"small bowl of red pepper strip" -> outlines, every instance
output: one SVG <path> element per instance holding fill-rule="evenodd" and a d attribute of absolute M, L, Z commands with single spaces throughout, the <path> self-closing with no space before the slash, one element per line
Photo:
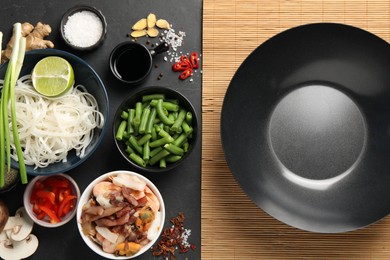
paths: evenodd
<path fill-rule="evenodd" d="M 37 224 L 44 227 L 50 227 L 50 228 L 62 226 L 71 220 L 76 215 L 76 207 L 81 194 L 77 184 L 69 175 L 63 174 L 55 174 L 57 175 L 45 176 L 37 176 L 29 182 L 24 193 L 24 206 L 31 219 Z"/>

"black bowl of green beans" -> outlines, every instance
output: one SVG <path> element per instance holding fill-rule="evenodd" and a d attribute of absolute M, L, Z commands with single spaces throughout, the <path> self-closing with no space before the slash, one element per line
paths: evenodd
<path fill-rule="evenodd" d="M 163 172 L 172 169 L 181 163 L 189 156 L 195 145 L 197 138 L 197 119 L 195 110 L 189 100 L 183 95 L 177 91 L 166 87 L 149 87 L 138 89 L 125 98 L 118 108 L 114 117 L 113 132 L 116 145 L 123 157 L 132 165 L 139 170 L 149 172 Z"/>

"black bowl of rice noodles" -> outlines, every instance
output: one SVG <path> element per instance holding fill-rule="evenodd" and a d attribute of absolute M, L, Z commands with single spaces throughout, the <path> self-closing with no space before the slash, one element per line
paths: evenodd
<path fill-rule="evenodd" d="M 55 49 L 45 49 L 41 50 L 34 50 L 26 52 L 25 58 L 18 82 L 15 89 L 16 109 L 16 114 L 18 125 L 20 142 L 22 147 L 27 173 L 31 175 L 51 175 L 66 172 L 78 166 L 87 160 L 94 152 L 100 144 L 106 131 L 109 108 L 108 96 L 104 84 L 98 75 L 90 65 L 80 58 L 70 53 Z M 75 83 L 67 93 L 55 98 L 46 98 L 36 92 L 31 83 L 30 75 L 36 63 L 47 56 L 58 56 L 67 60 L 73 67 Z M 16 152 L 11 151 L 11 167 L 17 169 L 19 168 Z M 0 68 L 0 86 L 2 86 L 8 63 L 4 63 Z M 13 142 L 11 133 L 11 150 Z"/>

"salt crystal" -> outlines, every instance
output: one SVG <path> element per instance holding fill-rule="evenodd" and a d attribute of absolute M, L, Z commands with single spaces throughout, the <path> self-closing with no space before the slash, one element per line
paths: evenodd
<path fill-rule="evenodd" d="M 100 38 L 103 32 L 103 25 L 99 17 L 95 13 L 88 11 L 80 11 L 69 16 L 67 21 L 64 27 L 64 31 L 66 39 L 73 45 L 77 47 L 88 47 L 94 45 Z"/>

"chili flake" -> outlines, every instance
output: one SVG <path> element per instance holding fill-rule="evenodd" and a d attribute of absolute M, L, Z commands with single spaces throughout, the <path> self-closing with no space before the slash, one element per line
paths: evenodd
<path fill-rule="evenodd" d="M 194 250 L 196 249 L 196 245 L 188 243 L 188 239 L 191 234 L 191 229 L 184 229 L 184 223 L 185 217 L 183 212 L 180 212 L 177 217 L 171 218 L 170 222 L 172 223 L 172 226 L 164 229 L 162 233 L 160 241 L 155 245 L 151 249 L 153 256 L 161 256 L 167 259 L 174 260 L 176 259 L 175 252 L 177 248 L 181 254 L 185 253 L 189 251 L 189 249 Z"/>

